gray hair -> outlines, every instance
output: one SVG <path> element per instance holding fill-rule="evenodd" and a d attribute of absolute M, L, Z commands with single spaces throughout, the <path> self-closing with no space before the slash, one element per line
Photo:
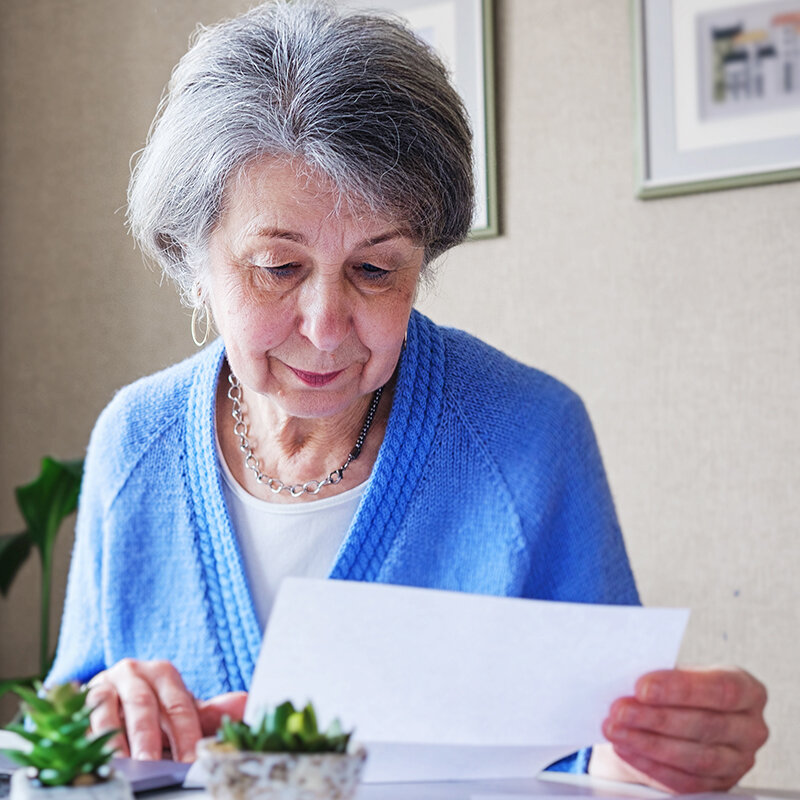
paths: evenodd
<path fill-rule="evenodd" d="M 279 0 L 259 6 L 241 16 L 209 28 L 199 28 L 193 44 L 175 68 L 143 150 L 133 168 L 128 197 L 128 223 L 144 254 L 157 262 L 192 306 L 198 303 L 197 293 L 208 237 L 221 213 L 226 185 L 252 159 L 267 155 L 300 162 L 312 173 L 330 179 L 341 198 L 403 224 L 425 249 L 425 264 L 464 239 L 469 230 L 474 200 L 469 122 L 462 101 L 449 82 L 446 69 L 431 49 L 398 20 L 365 14 L 344 14 L 328 2 Z"/>

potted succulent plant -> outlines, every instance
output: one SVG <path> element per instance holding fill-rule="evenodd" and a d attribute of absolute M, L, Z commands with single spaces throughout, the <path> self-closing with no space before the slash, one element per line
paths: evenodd
<path fill-rule="evenodd" d="M 351 732 L 344 732 L 337 719 L 323 732 L 319 730 L 313 705 L 309 703 L 302 709 L 295 709 L 292 703 L 287 701 L 263 716 L 259 724 L 254 726 L 224 718 L 216 737 L 201 740 L 196 751 L 206 777 L 206 788 L 215 800 L 251 800 L 256 797 L 265 800 L 272 798 L 283 800 L 347 800 L 354 796 L 367 755 L 363 747 L 350 747 Z"/>
<path fill-rule="evenodd" d="M 15 771 L 11 781 L 11 800 L 120 800 L 131 800 L 133 795 L 125 777 L 113 771 L 109 763 L 114 753 L 106 744 L 117 731 L 113 730 L 96 736 L 88 736 L 91 709 L 86 704 L 88 690 L 81 690 L 75 683 L 64 683 L 44 692 L 40 684 L 36 685 L 39 693 L 25 687 L 15 687 L 14 691 L 23 699 L 22 709 L 27 719 L 26 725 L 12 724 L 7 728 L 27 740 L 31 746 L 28 750 L 4 750 L 5 754 L 25 768 Z"/>

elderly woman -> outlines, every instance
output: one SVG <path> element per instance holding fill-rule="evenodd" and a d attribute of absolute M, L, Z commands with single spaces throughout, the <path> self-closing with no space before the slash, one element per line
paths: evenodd
<path fill-rule="evenodd" d="M 470 132 L 464 109 L 441 64 L 426 46 L 395 20 L 339 13 L 328 5 L 278 2 L 204 31 L 179 64 L 130 184 L 130 223 L 141 247 L 176 283 L 193 310 L 192 333 L 201 346 L 215 327 L 220 335 L 193 358 L 123 389 L 100 417 L 90 443 L 59 650 L 49 681 L 77 678 L 91 683 L 95 728 L 122 727 L 118 746 L 140 759 L 162 754 L 162 733 L 175 758 L 192 760 L 197 739 L 215 728 L 222 713 L 240 714 L 275 592 L 287 574 L 374 581 L 520 597 L 603 603 L 639 602 L 589 420 L 578 397 L 554 379 L 518 363 L 460 331 L 441 328 L 412 309 L 417 290 L 437 257 L 466 238 L 473 209 Z M 589 772 L 690 791 L 731 787 L 749 768 L 765 736 L 763 687 L 745 672 L 719 669 L 666 671 L 641 677 L 632 696 L 616 701 L 604 726 L 610 744 L 595 748 Z M 574 756 L 568 768 L 586 770 L 589 751 Z"/>

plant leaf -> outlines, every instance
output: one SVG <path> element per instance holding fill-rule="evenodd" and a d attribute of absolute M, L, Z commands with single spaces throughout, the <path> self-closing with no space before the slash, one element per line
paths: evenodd
<path fill-rule="evenodd" d="M 315 736 L 319 733 L 316 715 L 312 704 L 308 702 L 302 712 L 303 716 L 303 726 L 304 730 L 308 735 Z"/>
<path fill-rule="evenodd" d="M 72 766 L 67 768 L 46 768 L 39 771 L 38 780 L 46 786 L 63 786 L 70 783 L 80 771 Z"/>
<path fill-rule="evenodd" d="M 68 714 L 73 715 L 84 709 L 85 702 L 88 695 L 89 690 L 88 688 L 78 692 L 64 702 L 64 711 Z M 86 709 L 87 717 L 91 710 Z"/>
<path fill-rule="evenodd" d="M 23 533 L 0 536 L 0 594 L 6 595 L 18 572 L 28 557 L 33 543 L 28 531 L 21 532 Z"/>
<path fill-rule="evenodd" d="M 90 725 L 90 721 L 84 718 L 75 721 L 71 721 L 59 726 L 56 731 L 61 738 L 66 739 L 73 739 L 83 735 L 88 731 Z"/>
<path fill-rule="evenodd" d="M 64 518 L 76 510 L 82 472 L 82 460 L 61 462 L 47 456 L 42 461 L 40 475 L 33 481 L 17 488 L 15 492 L 18 506 L 28 526 L 28 533 L 32 544 L 38 548 L 43 558 L 48 558 L 58 530 Z"/>
<path fill-rule="evenodd" d="M 295 711 L 293 704 L 289 701 L 285 701 L 275 709 L 273 723 L 274 727 L 273 730 L 282 735 L 286 729 L 287 721 L 289 718 Z"/>
<path fill-rule="evenodd" d="M 93 747 L 99 743 L 100 747 L 104 746 L 110 739 L 117 734 L 121 732 L 121 728 L 115 728 L 107 731 L 95 737 L 90 740 L 90 743 Z M 113 750 L 108 752 L 114 752 Z"/>
<path fill-rule="evenodd" d="M 6 730 L 11 731 L 35 745 L 39 743 L 43 737 L 38 731 L 29 731 L 24 726 L 16 724 L 10 724 L 6 726 Z"/>
<path fill-rule="evenodd" d="M 8 691 L 12 691 L 15 687 L 20 686 L 28 688 L 32 688 L 41 680 L 42 676 L 38 674 L 28 676 L 6 679 L 0 681 L 0 696 Z"/>
<path fill-rule="evenodd" d="M 291 702 L 287 701 L 274 709 L 266 712 L 258 723 L 251 726 L 242 721 L 233 721 L 226 714 L 222 717 L 221 726 L 217 732 L 217 740 L 228 744 L 235 749 L 259 752 L 345 752 L 351 733 L 343 733 L 340 721 L 335 719 L 324 734 L 319 730 L 316 713 L 311 702 L 301 709 L 295 709 Z"/>
<path fill-rule="evenodd" d="M 115 730 L 107 733 L 90 742 L 80 751 L 80 761 L 89 764 L 94 770 L 102 764 L 108 762 L 113 755 L 113 751 L 104 749 L 106 742 L 119 731 Z"/>
<path fill-rule="evenodd" d="M 238 749 L 242 749 L 242 742 L 240 737 L 230 718 L 225 715 L 222 720 L 222 729 L 225 736 L 225 740 L 231 743 Z"/>
<path fill-rule="evenodd" d="M 52 705 L 45 699 L 39 697 L 35 691 L 27 687 L 17 685 L 11 689 L 28 705 L 32 712 L 41 712 L 47 714 L 52 713 Z"/>
<path fill-rule="evenodd" d="M 300 736 L 306 734 L 305 725 L 305 718 L 303 712 L 299 711 L 292 714 L 286 719 L 286 732 Z"/>

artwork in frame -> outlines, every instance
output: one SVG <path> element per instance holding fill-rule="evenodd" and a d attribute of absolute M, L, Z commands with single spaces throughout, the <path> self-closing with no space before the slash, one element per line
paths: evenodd
<path fill-rule="evenodd" d="M 493 0 L 338 0 L 343 7 L 357 10 L 386 11 L 404 18 L 415 32 L 437 51 L 450 71 L 454 84 L 463 98 L 473 127 L 476 206 L 471 232 L 472 239 L 499 235 L 494 99 L 493 42 Z"/>
<path fill-rule="evenodd" d="M 638 196 L 648 198 L 782 181 L 800 179 L 800 0 L 633 0 L 638 127 Z"/>

